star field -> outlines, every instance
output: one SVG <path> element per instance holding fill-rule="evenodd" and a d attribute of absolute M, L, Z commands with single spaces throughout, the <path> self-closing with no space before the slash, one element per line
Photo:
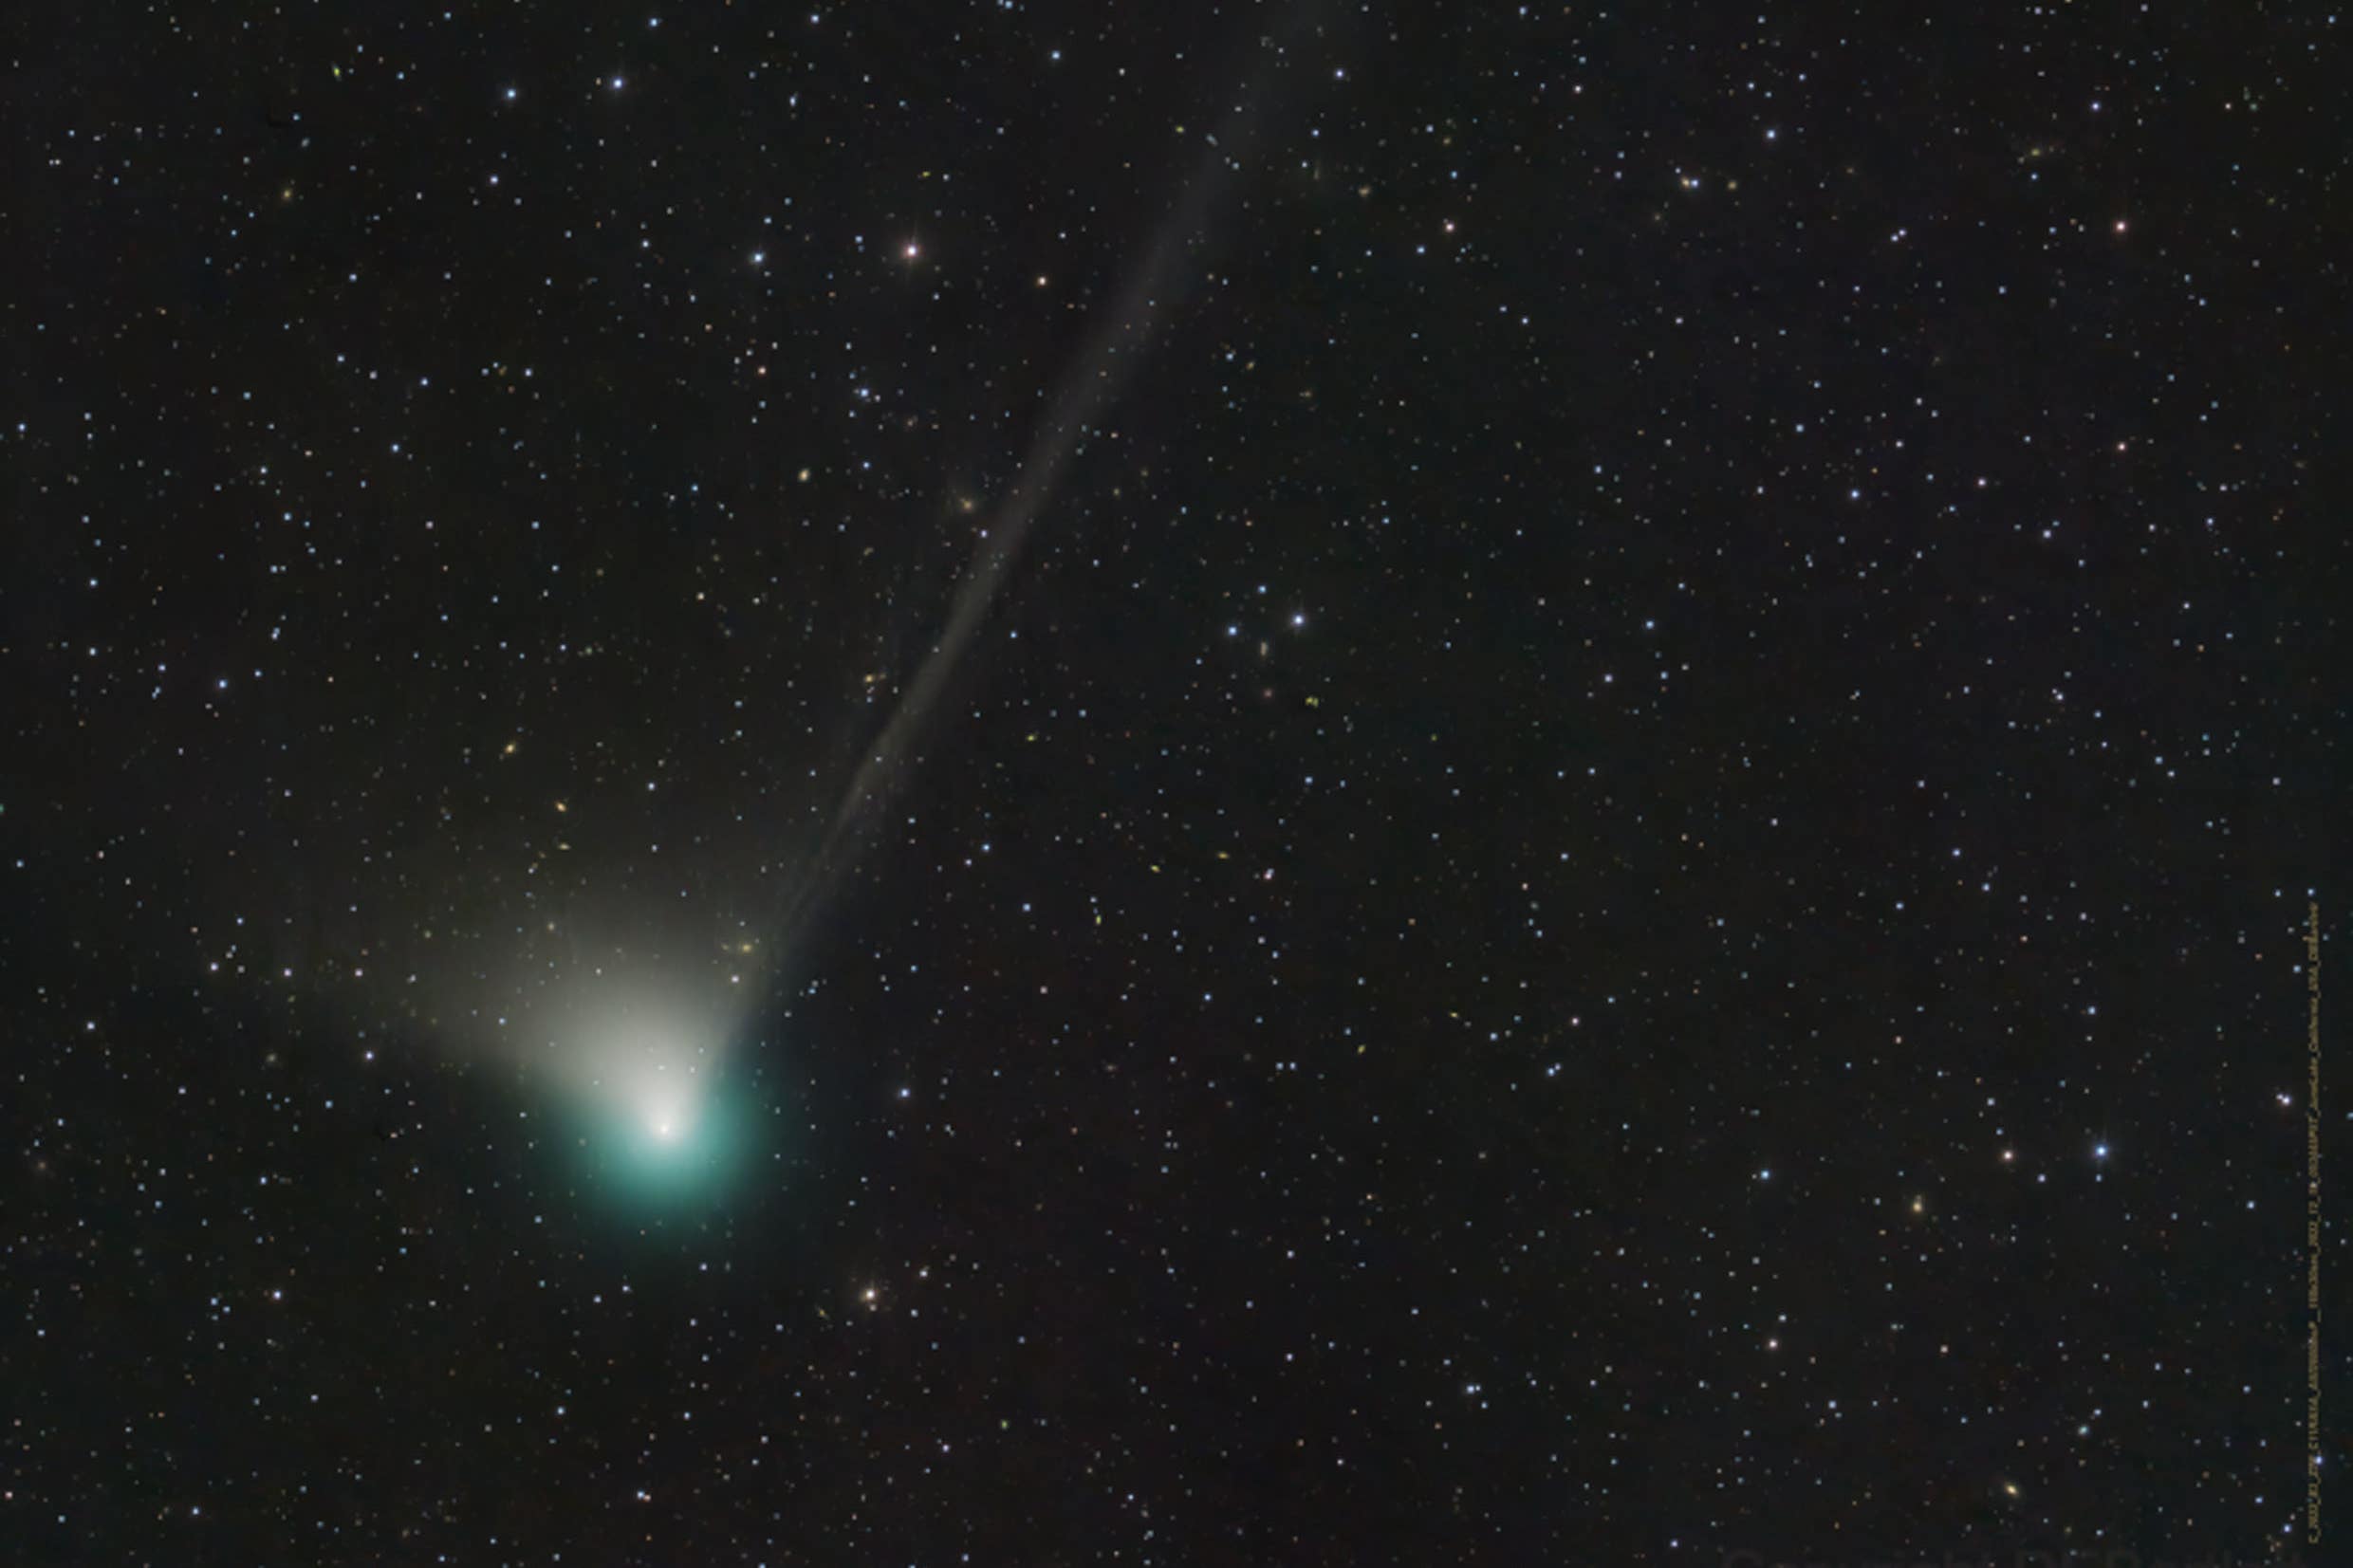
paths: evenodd
<path fill-rule="evenodd" d="M 995 0 L 927 9 L 305 6 L 203 16 L 109 5 L 17 28 L 0 655 L 9 1177 L 0 1196 L 0 1558 L 42 1562 L 1220 1564 L 2329 1560 L 2309 1539 L 2307 1375 L 2349 1387 L 2341 1334 L 2307 1357 L 2307 1262 L 2343 1233 L 2307 1168 L 2344 1118 L 2307 1043 L 2342 782 L 2335 410 L 2344 379 L 2342 20 L 2323 8 L 1065 7 Z"/>

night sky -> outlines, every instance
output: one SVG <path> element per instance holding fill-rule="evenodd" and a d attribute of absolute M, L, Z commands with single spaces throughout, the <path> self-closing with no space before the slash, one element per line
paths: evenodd
<path fill-rule="evenodd" d="M 2307 958 L 2343 787 L 2341 463 L 2348 247 L 2344 25 L 2321 6 L 1103 6 L 36 7 L 9 22 L 0 598 L 0 1561 L 131 1564 L 1714 1564 L 2081 1550 L 2307 1560 Z"/>

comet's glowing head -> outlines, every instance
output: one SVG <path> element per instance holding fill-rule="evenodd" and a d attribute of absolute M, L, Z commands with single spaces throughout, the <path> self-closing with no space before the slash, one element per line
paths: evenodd
<path fill-rule="evenodd" d="M 578 1050 L 590 1076 L 575 1086 L 589 1096 L 602 1122 L 628 1148 L 637 1165 L 677 1165 L 694 1160 L 703 1146 L 716 1095 L 724 1042 L 704 1039 L 674 1025 L 629 1027 L 629 1021 L 616 1021 L 603 1040 L 594 1028 L 584 1031 Z"/>
<path fill-rule="evenodd" d="M 655 1145 L 667 1149 L 681 1149 L 692 1143 L 700 1118 L 704 1091 L 702 1062 L 689 1061 L 682 1071 L 674 1073 L 675 1054 L 657 1046 L 648 1046 L 644 1061 L 651 1070 L 638 1075 L 643 1081 L 625 1090 L 622 1098 Z"/>
<path fill-rule="evenodd" d="M 584 1115 L 579 1145 L 599 1173 L 598 1179 L 641 1196 L 682 1196 L 709 1187 L 729 1163 L 745 1131 L 740 1115 L 727 1104 L 732 1091 L 722 1079 L 735 1021 L 730 1013 L 696 1007 L 691 995 L 652 986 L 605 982 L 579 990 L 560 1014 L 552 1017 L 536 1066 Z"/>

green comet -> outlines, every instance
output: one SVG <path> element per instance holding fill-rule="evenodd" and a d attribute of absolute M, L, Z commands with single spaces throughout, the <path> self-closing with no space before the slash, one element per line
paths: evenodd
<path fill-rule="evenodd" d="M 537 1021 L 543 1043 L 527 1067 L 554 1097 L 566 1133 L 558 1146 L 573 1152 L 581 1188 L 632 1208 L 688 1208 L 724 1195 L 773 1129 L 752 1063 L 735 1060 L 744 1022 L 734 1007 L 737 998 L 655 977 L 600 974 L 570 987 Z"/>
<path fill-rule="evenodd" d="M 576 1145 L 585 1181 L 602 1192 L 630 1204 L 670 1208 L 692 1206 L 722 1197 L 748 1164 L 757 1143 L 762 1119 L 755 1100 L 745 1089 L 720 1080 L 704 1085 L 697 1094 L 590 1098 L 578 1104 Z"/>

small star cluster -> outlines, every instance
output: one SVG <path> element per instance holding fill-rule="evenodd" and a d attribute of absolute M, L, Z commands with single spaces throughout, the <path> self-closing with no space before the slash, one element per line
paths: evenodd
<path fill-rule="evenodd" d="M 2307 8 L 1059 7 L 623 9 L 598 1 L 476 11 L 324 3 L 228 20 L 110 4 L 19 29 L 6 463 L 14 502 L 0 630 L 10 676 L 0 818 L 10 1086 L 0 1538 L 22 1562 L 1640 1564 L 2277 1555 L 2305 1540 L 2306 925 L 2344 772 L 2325 660 L 2346 596 L 2320 482 L 2343 377 L 2339 16 Z"/>

